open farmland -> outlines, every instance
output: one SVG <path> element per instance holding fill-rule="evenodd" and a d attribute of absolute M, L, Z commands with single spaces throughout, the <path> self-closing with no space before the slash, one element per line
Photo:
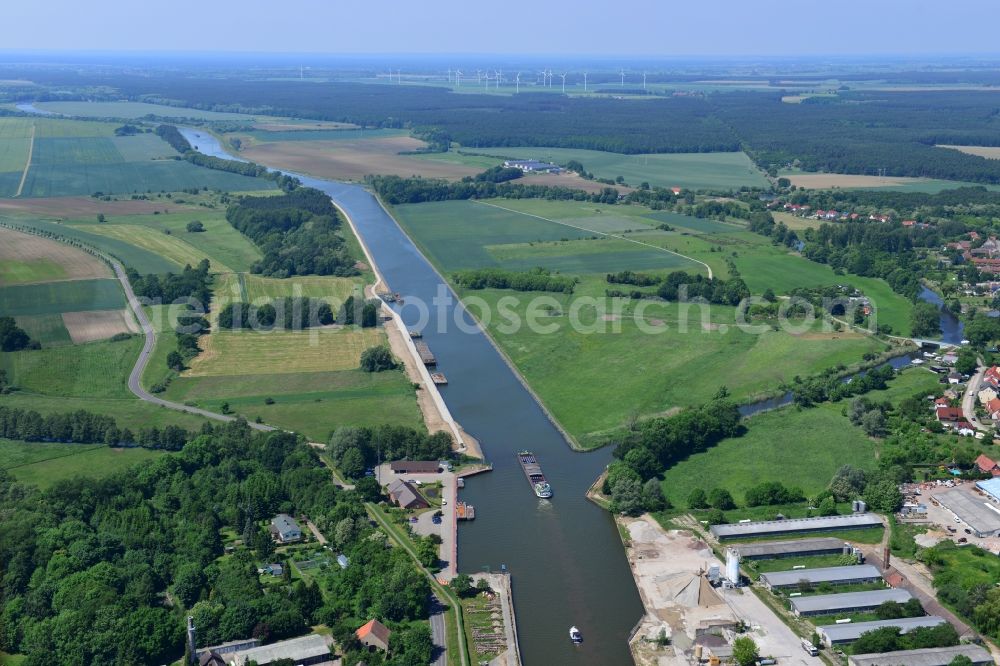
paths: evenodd
<path fill-rule="evenodd" d="M 62 314 L 62 320 L 73 342 L 77 344 L 107 339 L 117 334 L 128 333 L 139 333 L 139 328 L 128 309 L 121 310 L 98 310 L 79 312 L 66 312 Z"/>
<path fill-rule="evenodd" d="M 32 133 L 32 119 L 18 118 L 8 120 L 0 124 L 0 173 L 7 172 L 21 172 L 27 162 Z"/>
<path fill-rule="evenodd" d="M 371 174 L 391 174 L 403 176 L 419 175 L 430 178 L 456 179 L 481 172 L 483 168 L 457 163 L 426 160 L 414 155 L 399 154 L 424 148 L 426 144 L 418 139 L 402 135 L 377 138 L 347 138 L 306 141 L 299 137 L 307 132 L 284 132 L 291 137 L 287 140 L 261 141 L 242 150 L 240 154 L 247 159 L 282 169 L 300 172 L 323 178 L 359 181 Z"/>
<path fill-rule="evenodd" d="M 65 102 L 40 102 L 33 104 L 36 108 L 52 113 L 89 118 L 139 119 L 149 115 L 169 118 L 207 120 L 252 120 L 253 116 L 236 113 L 217 112 L 198 109 L 137 102 L 103 102 L 67 101 Z"/>
<path fill-rule="evenodd" d="M 664 153 L 631 155 L 579 149 L 532 147 L 473 148 L 464 147 L 463 152 L 513 159 L 535 159 L 563 165 L 572 160 L 582 163 L 585 169 L 597 177 L 614 179 L 621 175 L 626 183 L 634 187 L 647 181 L 651 186 L 676 187 L 692 190 L 729 190 L 744 187 L 768 187 L 768 182 L 765 176 L 744 153 Z"/>
<path fill-rule="evenodd" d="M 30 166 L 21 185 L 25 159 L 21 159 L 22 150 L 15 146 L 6 151 L 8 159 L 0 159 L 0 195 L 12 196 L 18 193 L 25 198 L 86 195 L 96 192 L 111 193 L 128 193 L 166 190 L 173 191 L 204 186 L 233 191 L 268 189 L 275 187 L 271 182 L 230 173 L 202 168 L 179 159 L 175 151 L 157 136 L 146 134 L 122 137 L 114 136 L 115 123 L 107 123 L 41 118 L 33 119 L 34 139 Z M 0 118 L 0 137 L 8 135 L 15 137 L 5 141 L 26 141 L 16 135 L 24 131 L 24 118 Z M 5 148 L 0 144 L 0 155 L 4 154 Z"/>
<path fill-rule="evenodd" d="M 162 214 L 109 215 L 105 224 L 98 224 L 93 217 L 77 220 L 70 220 L 69 224 L 85 232 L 121 240 L 149 251 L 182 266 L 186 263 L 194 265 L 203 258 L 209 259 L 213 272 L 234 271 L 249 271 L 253 263 L 261 257 L 260 250 L 247 238 L 228 223 L 222 210 L 195 210 Z M 188 232 L 186 228 L 188 222 L 199 220 L 205 228 L 204 232 Z"/>
<path fill-rule="evenodd" d="M 20 232 L 0 226 L 0 287 L 22 284 L 67 280 L 111 277 L 111 270 L 105 263 L 88 253 L 60 242 Z"/>
<path fill-rule="evenodd" d="M 0 312 L 10 315 L 36 315 L 91 310 L 122 309 L 125 304 L 124 294 L 118 281 L 113 279 L 91 279 L 12 286 L 0 288 Z"/>
<path fill-rule="evenodd" d="M 9 379 L 24 392 L 56 396 L 96 398 L 132 398 L 125 379 L 135 362 L 142 345 L 141 337 L 133 337 L 126 340 L 114 342 L 95 342 L 83 345 L 63 346 L 47 349 L 0 353 L 0 366 L 7 370 Z"/>
<path fill-rule="evenodd" d="M 910 192 L 936 193 L 943 190 L 969 186 L 983 186 L 982 184 L 925 178 L 843 174 L 830 173 L 784 172 L 779 175 L 789 179 L 793 185 L 805 189 L 858 189 L 881 188 Z M 987 185 L 987 189 L 996 190 L 999 186 Z"/>
<path fill-rule="evenodd" d="M 445 272 L 469 268 L 500 267 L 523 270 L 541 266 L 556 271 L 575 273 L 598 273 L 629 269 L 680 269 L 698 271 L 702 269 L 698 264 L 664 250 L 657 244 L 609 238 L 604 234 L 624 232 L 624 228 L 652 229 L 653 220 L 615 217 L 616 210 L 610 215 L 596 215 L 591 204 L 589 217 L 546 217 L 533 212 L 522 212 L 513 208 L 529 205 L 522 201 L 504 201 L 495 204 L 488 202 L 456 201 L 395 206 L 393 210 L 397 220 L 439 269 Z M 579 214 L 585 212 L 578 202 L 533 202 L 556 204 L 533 208 L 548 213 L 553 209 Z"/>
<path fill-rule="evenodd" d="M 186 376 L 208 376 L 332 371 L 357 368 L 362 350 L 384 342 L 384 333 L 379 329 L 324 328 L 304 331 L 246 332 L 215 332 L 201 339 L 203 353 L 191 362 L 191 369 L 185 372 Z"/>
<path fill-rule="evenodd" d="M 38 219 L 18 219 L 14 222 L 18 225 L 45 231 L 64 238 L 75 240 L 96 248 L 113 256 L 126 265 L 134 268 L 141 273 L 156 273 L 177 272 L 184 267 L 128 242 L 99 234 L 91 233 L 86 225 L 77 226 Z"/>
<path fill-rule="evenodd" d="M 86 227 L 87 231 L 125 242 L 146 250 L 180 266 L 189 265 L 194 266 L 204 259 L 209 259 L 213 271 L 222 272 L 232 272 L 232 268 L 198 248 L 197 240 L 187 241 L 192 235 L 197 239 L 203 234 L 167 234 L 162 230 L 158 230 L 145 226 L 126 224 L 93 224 Z"/>
<path fill-rule="evenodd" d="M 166 455 L 166 452 L 139 448 L 119 449 L 101 445 L 52 443 L 48 442 L 28 442 L 0 439 L 0 468 L 12 474 L 19 482 L 36 485 L 44 490 L 59 481 L 78 477 L 91 478 L 101 478 L 118 472 L 143 461 Z"/>
<path fill-rule="evenodd" d="M 949 145 L 938 145 L 937 147 L 953 149 L 964 153 L 981 157 L 988 159 L 1000 159 L 1000 147 L 996 146 L 971 146 Z"/>
<path fill-rule="evenodd" d="M 847 364 L 859 361 L 864 353 L 881 350 L 881 343 L 856 333 L 812 331 L 799 335 L 773 330 L 760 334 L 742 331 L 734 326 L 735 309 L 718 305 L 710 308 L 691 307 L 686 317 L 679 304 L 644 301 L 641 316 L 635 314 L 634 305 L 618 301 L 619 312 L 612 311 L 615 301 L 608 300 L 603 315 L 591 306 L 578 308 L 581 327 L 573 327 L 567 315 L 573 311 L 573 301 L 582 295 L 603 296 L 603 281 L 591 278 L 583 282 L 575 295 L 544 294 L 559 316 L 541 318 L 541 326 L 520 325 L 513 333 L 495 316 L 486 324 L 490 333 L 562 426 L 584 447 L 600 445 L 632 415 L 645 417 L 666 413 L 673 408 L 705 403 L 723 383 L 740 400 L 765 392 L 797 375 L 809 375 L 841 363 Z M 461 296 L 482 299 L 495 315 L 500 297 L 513 297 L 517 301 L 509 310 L 526 323 L 530 304 L 541 294 L 512 292 L 508 290 L 463 291 Z M 481 309 L 474 305 L 471 310 L 478 316 Z"/>

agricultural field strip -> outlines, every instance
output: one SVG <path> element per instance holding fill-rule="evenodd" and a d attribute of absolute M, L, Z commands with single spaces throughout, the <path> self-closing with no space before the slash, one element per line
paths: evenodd
<path fill-rule="evenodd" d="M 31 127 L 29 142 L 28 155 L 16 193 L 14 195 L 15 198 L 21 196 L 28 174 L 32 160 L 34 146 L 35 130 L 34 122 Z"/>
<path fill-rule="evenodd" d="M 643 246 L 674 255 L 701 265 L 705 267 L 708 273 L 709 280 L 713 278 L 713 272 L 711 267 L 707 263 L 662 247 L 623 236 L 615 234 L 598 231 L 548 218 L 533 214 L 515 210 L 487 202 L 474 200 L 473 202 L 479 204 L 494 207 L 508 212 L 515 213 L 532 217 L 545 221 L 587 232 L 596 234 L 625 241 Z"/>

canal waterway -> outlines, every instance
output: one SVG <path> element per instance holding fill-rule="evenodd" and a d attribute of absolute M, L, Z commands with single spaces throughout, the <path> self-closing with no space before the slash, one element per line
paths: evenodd
<path fill-rule="evenodd" d="M 459 528 L 459 570 L 469 572 L 506 567 L 511 573 L 519 638 L 524 664 L 630 664 L 627 635 L 644 612 L 614 522 L 609 514 L 584 498 L 588 488 L 611 459 L 609 449 L 588 453 L 574 452 L 441 277 L 368 190 L 356 185 L 317 179 L 296 174 L 304 184 L 325 191 L 351 217 L 390 288 L 404 297 L 404 305 L 396 306 L 408 326 L 418 326 L 421 313 L 414 304 L 444 301 L 422 333 L 449 382 L 441 392 L 454 418 L 479 441 L 494 471 L 467 479 L 461 498 L 476 506 L 476 520 Z M 536 499 L 514 456 L 520 449 L 534 450 L 553 488 L 552 500 Z M 211 134 L 186 127 L 182 134 L 204 154 L 231 159 Z M 585 642 L 577 647 L 570 642 L 568 631 L 573 624 L 581 630 Z M 449 321 L 446 327 L 437 326 L 438 313 Z"/>

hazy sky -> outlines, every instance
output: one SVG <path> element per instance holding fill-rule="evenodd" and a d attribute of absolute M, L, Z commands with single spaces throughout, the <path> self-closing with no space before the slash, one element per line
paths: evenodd
<path fill-rule="evenodd" d="M 555 0 L 509 0 L 493 3 L 471 0 L 179 0 L 156 2 L 126 0 L 5 0 L 1 14 L 5 29 L 1 49 L 194 50 L 347 53 L 462 53 L 575 54 L 654 56 L 705 55 L 913 54 L 997 52 L 998 0 L 690 0 L 617 0 L 610 2 Z"/>

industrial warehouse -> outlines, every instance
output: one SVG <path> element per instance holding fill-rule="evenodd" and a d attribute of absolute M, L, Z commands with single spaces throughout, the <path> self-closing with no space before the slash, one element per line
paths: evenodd
<path fill-rule="evenodd" d="M 898 627 L 902 635 L 914 629 L 922 627 L 933 627 L 947 622 L 942 618 L 937 616 L 925 616 L 927 617 L 906 618 L 878 621 L 840 624 L 819 626 L 816 630 L 824 644 L 830 647 L 855 641 L 864 633 L 885 627 Z"/>
<path fill-rule="evenodd" d="M 988 651 L 981 647 L 976 645 L 967 644 L 950 647 L 943 647 L 901 651 L 887 653 L 867 654 L 850 656 L 848 662 L 849 666 L 898 666 L 903 663 L 909 666 L 948 666 L 956 657 L 963 656 L 968 658 L 973 666 L 980 666 L 991 665 L 995 663 Z"/>
<path fill-rule="evenodd" d="M 730 546 L 739 553 L 742 560 L 778 559 L 788 557 L 796 557 L 841 554 L 849 554 L 853 550 L 850 544 L 846 544 L 843 540 L 831 537 L 821 537 L 796 540 L 737 544 Z"/>
<path fill-rule="evenodd" d="M 858 513 L 849 515 L 765 521 L 712 525 L 709 531 L 720 540 L 739 538 L 752 538 L 831 531 L 882 527 L 883 523 L 878 516 L 870 513 Z"/>
<path fill-rule="evenodd" d="M 799 616 L 822 615 L 869 611 L 879 607 L 882 603 L 891 602 L 902 604 L 913 598 L 911 594 L 904 589 L 889 589 L 811 596 L 798 597 L 790 599 L 792 611 Z"/>
<path fill-rule="evenodd" d="M 772 590 L 795 587 L 801 584 L 816 585 L 823 583 L 836 584 L 857 584 L 881 581 L 882 576 L 878 569 L 871 565 L 855 565 L 851 566 L 830 567 L 811 569 L 799 569 L 761 574 L 760 580 L 767 588 Z"/>
<path fill-rule="evenodd" d="M 1000 510 L 993 506 L 986 496 L 978 494 L 964 488 L 956 488 L 936 496 L 936 500 L 970 528 L 977 537 L 988 537 L 1000 534 Z"/>

